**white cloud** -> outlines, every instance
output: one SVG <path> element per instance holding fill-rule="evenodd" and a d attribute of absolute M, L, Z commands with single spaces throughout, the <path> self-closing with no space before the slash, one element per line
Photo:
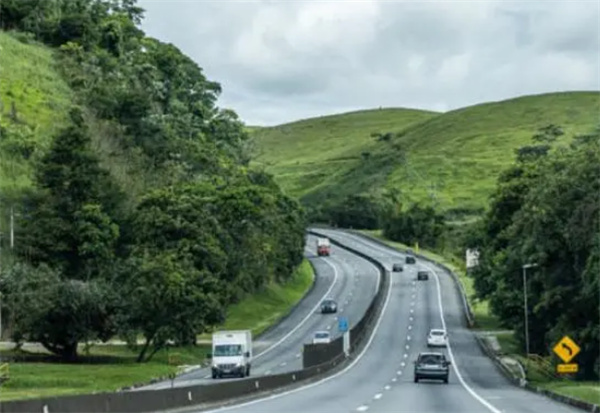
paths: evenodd
<path fill-rule="evenodd" d="M 342 0 L 284 1 L 190 1 L 146 0 L 139 3 L 147 10 L 143 28 L 150 35 L 175 44 L 204 68 L 208 77 L 221 83 L 224 90 L 219 105 L 234 108 L 249 124 L 275 124 L 311 116 L 379 106 L 417 107 L 434 110 L 451 109 L 484 101 L 504 99 L 519 95 L 566 90 L 599 90 L 600 4 L 595 1 L 440 1 L 403 2 Z"/>

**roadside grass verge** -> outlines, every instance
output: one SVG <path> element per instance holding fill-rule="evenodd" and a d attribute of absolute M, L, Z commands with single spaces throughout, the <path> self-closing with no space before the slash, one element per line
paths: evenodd
<path fill-rule="evenodd" d="M 159 351 L 148 363 L 135 363 L 139 351 L 120 344 L 95 345 L 86 350 L 82 344 L 80 348 L 81 362 L 69 364 L 49 361 L 50 354 L 38 345 L 21 351 L 7 350 L 0 351 L 0 359 L 6 360 L 7 356 L 20 357 L 28 361 L 10 362 L 10 379 L 0 387 L 0 401 L 64 395 L 84 394 L 111 391 L 138 383 L 145 383 L 155 378 L 163 377 L 181 370 L 183 366 L 199 365 L 210 351 L 210 345 L 201 340 L 199 346 L 181 347 L 172 347 Z M 254 337 L 277 322 L 289 312 L 295 304 L 299 302 L 309 289 L 314 281 L 314 273 L 310 262 L 305 259 L 288 282 L 282 285 L 271 284 L 264 291 L 246 298 L 229 309 L 227 321 L 220 329 L 251 329 Z M 205 334 L 199 337 L 210 341 L 210 334 Z"/>
<path fill-rule="evenodd" d="M 165 376 L 178 371 L 178 365 L 194 365 L 202 361 L 211 349 L 205 345 L 164 349 L 158 352 L 149 363 L 136 363 L 137 350 L 121 345 L 99 345 L 92 347 L 87 356 L 81 345 L 82 361 L 76 364 L 53 362 L 46 362 L 49 354 L 43 349 L 17 352 L 8 349 L 0 352 L 3 358 L 9 355 L 28 357 L 29 362 L 10 362 L 10 379 L 0 387 L 0 401 L 65 395 L 86 394 L 111 391 L 138 383 L 147 382 L 152 379 Z"/>
<path fill-rule="evenodd" d="M 452 270 L 458 277 L 466 292 L 468 301 L 471 306 L 475 320 L 475 330 L 498 330 L 502 329 L 498 319 L 491 312 L 487 301 L 480 300 L 476 299 L 472 278 L 468 277 L 462 263 L 459 263 L 457 259 L 445 257 L 434 252 L 426 250 L 420 248 L 418 252 L 419 254 L 443 264 Z M 414 248 L 414 246 L 410 246 L 397 242 L 391 241 L 383 236 L 381 230 L 360 230 L 358 231 L 378 239 L 393 247 L 403 250 L 407 248 Z"/>
<path fill-rule="evenodd" d="M 562 379 L 553 377 L 549 367 L 533 360 L 527 360 L 522 352 L 519 348 L 518 344 L 512 333 L 497 333 L 496 337 L 501 348 L 501 352 L 506 355 L 517 359 L 522 365 L 526 366 L 527 380 L 533 385 L 559 394 L 595 404 L 600 406 L 600 382 L 596 381 L 574 381 L 564 378 Z"/>

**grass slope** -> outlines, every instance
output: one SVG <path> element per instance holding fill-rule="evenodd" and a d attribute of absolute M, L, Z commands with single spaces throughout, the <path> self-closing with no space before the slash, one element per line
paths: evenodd
<path fill-rule="evenodd" d="M 72 92 L 57 70 L 51 49 L 41 45 L 31 44 L 24 44 L 8 33 L 0 31 L 0 54 L 2 58 L 2 67 L 0 71 L 0 125 L 4 128 L 10 125 L 18 129 L 20 133 L 29 135 L 18 137 L 32 140 L 36 148 L 43 148 L 47 147 L 54 133 L 63 123 L 73 96 Z M 20 156 L 8 152 L 4 144 L 0 148 L 0 193 L 11 192 L 30 185 L 30 163 Z M 2 139 L 15 139 L 4 130 Z M 25 131 L 31 131 L 31 135 Z"/>
<path fill-rule="evenodd" d="M 514 149 L 529 143 L 532 136 L 538 128 L 553 123 L 564 127 L 569 135 L 588 131 L 598 123 L 597 114 L 600 110 L 600 92 L 564 92 L 522 97 L 499 102 L 481 104 L 437 115 L 433 113 L 398 109 L 374 110 L 310 119 L 274 127 L 257 129 L 254 133 L 260 153 L 259 159 L 266 168 L 290 194 L 316 203 L 327 197 L 391 187 L 399 188 L 406 197 L 413 200 L 423 200 L 435 197 L 443 210 L 467 210 L 471 212 L 483 209 L 494 187 L 497 174 L 514 160 Z M 400 132 L 393 142 L 377 142 L 368 135 L 374 132 Z M 405 153 L 404 160 L 390 147 L 393 143 Z M 371 152 L 369 159 L 361 159 L 361 152 Z"/>
<path fill-rule="evenodd" d="M 253 134 L 259 148 L 256 162 L 265 166 L 267 170 L 276 176 L 279 184 L 291 195 L 301 197 L 322 188 L 335 186 L 343 179 L 345 174 L 356 168 L 362 161 L 361 153 L 376 150 L 375 139 L 369 135 L 374 132 L 400 131 L 411 125 L 417 124 L 436 115 L 435 113 L 409 109 L 381 109 L 375 110 L 361 111 L 304 120 L 279 126 L 254 129 Z M 356 190 L 366 190 L 368 186 L 361 182 L 356 182 L 350 187 L 339 188 L 349 192 Z M 378 171 L 371 171 L 374 176 Z"/>
<path fill-rule="evenodd" d="M 138 383 L 148 382 L 152 378 L 163 377 L 178 370 L 184 365 L 199 365 L 210 350 L 210 345 L 204 343 L 196 347 L 173 348 L 159 351 L 150 362 L 142 364 L 135 362 L 136 353 L 123 345 L 98 345 L 91 348 L 88 363 L 72 364 L 33 362 L 18 362 L 10 363 L 10 380 L 3 384 L 0 393 L 0 401 L 51 396 L 112 391 Z M 247 297 L 229 309 L 226 324 L 219 329 L 251 329 L 255 336 L 277 322 L 295 306 L 311 287 L 314 279 L 314 272 L 308 260 L 304 260 L 288 283 L 284 285 L 271 284 L 261 293 Z M 35 346 L 33 350 L 27 349 L 27 355 L 48 355 L 40 346 Z M 13 354 L 12 351 L 3 351 L 0 356 Z M 200 338 L 210 340 L 210 334 Z M 109 356 L 112 360 L 97 360 Z M 85 351 L 79 350 L 86 359 Z"/>
<path fill-rule="evenodd" d="M 600 108 L 600 94 L 596 92 L 566 92 L 522 97 L 504 101 L 478 105 L 446 113 L 423 124 L 397 140 L 408 152 L 407 165 L 395 169 L 388 179 L 388 185 L 406 188 L 415 199 L 423 199 L 429 196 L 429 188 L 433 185 L 438 188 L 434 191 L 444 208 L 483 209 L 487 204 L 487 198 L 494 188 L 497 175 L 513 162 L 515 148 L 531 143 L 531 138 L 537 129 L 550 123 L 563 126 L 568 134 L 587 132 L 598 123 L 598 115 Z"/>

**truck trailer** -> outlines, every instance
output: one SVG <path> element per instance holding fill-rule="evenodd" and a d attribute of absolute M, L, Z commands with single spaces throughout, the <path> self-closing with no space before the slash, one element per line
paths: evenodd
<path fill-rule="evenodd" d="M 239 330 L 235 331 L 219 331 L 212 334 L 212 356 L 211 366 L 213 379 L 220 378 L 227 375 L 242 377 L 250 376 L 252 357 L 252 335 L 250 330 Z"/>
<path fill-rule="evenodd" d="M 316 242 L 318 256 L 329 256 L 330 254 L 330 242 L 328 238 L 318 238 Z"/>

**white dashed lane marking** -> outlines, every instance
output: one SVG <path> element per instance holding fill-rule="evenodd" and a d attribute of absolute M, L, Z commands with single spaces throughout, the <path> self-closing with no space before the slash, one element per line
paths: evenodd
<path fill-rule="evenodd" d="M 383 394 L 379 393 L 374 396 L 374 400 L 377 400 L 381 398 L 383 396 L 381 395 Z"/>

